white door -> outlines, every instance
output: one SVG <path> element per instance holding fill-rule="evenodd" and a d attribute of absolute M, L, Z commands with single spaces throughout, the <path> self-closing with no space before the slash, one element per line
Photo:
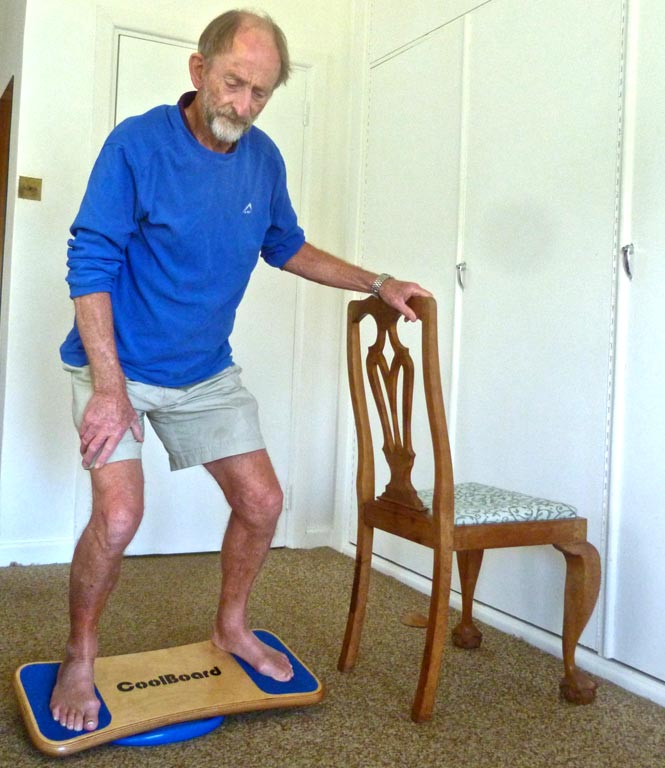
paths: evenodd
<path fill-rule="evenodd" d="M 259 262 L 242 304 L 231 341 L 235 360 L 243 369 L 243 381 L 258 399 L 263 433 L 281 485 L 287 489 L 289 482 L 289 459 L 291 450 L 292 394 L 296 301 L 296 281 Z M 127 554 L 173 553 L 218 550 L 230 510 L 215 483 L 201 467 L 170 473 L 165 451 L 146 421 L 146 437 L 144 447 L 144 468 L 146 479 L 146 513 L 139 531 Z M 193 89 L 188 72 L 188 60 L 194 46 L 130 34 L 119 34 L 115 122 L 163 103 L 174 104 L 182 93 Z M 307 69 L 296 67 L 287 85 L 276 92 L 257 123 L 277 142 L 285 159 L 290 182 L 289 188 L 295 209 L 300 209 L 306 110 Z M 273 541 L 273 546 L 284 545 L 285 511 Z"/>
<path fill-rule="evenodd" d="M 633 139 L 626 153 L 626 219 L 622 245 L 634 244 L 631 281 L 625 272 L 620 272 L 619 339 L 617 378 L 618 401 L 615 436 L 616 472 L 613 477 L 612 529 L 610 607 L 607 655 L 665 681 L 665 615 L 663 611 L 665 588 L 665 318 L 662 301 L 665 294 L 665 216 L 663 202 L 663 180 L 665 176 L 665 103 L 661 95 L 665 68 L 661 35 L 665 22 L 665 6 L 661 0 L 642 0 L 631 3 L 630 69 L 627 120 L 634 128 Z"/>
<path fill-rule="evenodd" d="M 495 0 L 420 39 L 415 45 L 381 61 L 371 69 L 365 237 L 365 262 L 383 270 L 393 254 L 396 270 L 419 278 L 439 296 L 444 375 L 456 481 L 473 480 L 573 503 L 590 521 L 590 538 L 601 544 L 605 471 L 619 99 L 617 86 L 621 57 L 621 0 L 552 0 L 547 3 Z M 477 591 L 478 600 L 553 632 L 560 632 L 564 576 L 564 559 L 551 548 L 492 551 L 486 556 Z M 379 536 L 376 552 L 426 576 L 431 573 L 429 551 Z M 455 259 L 466 263 L 465 290 L 457 289 L 457 343 L 451 372 L 449 353 L 454 334 L 451 289 L 455 280 Z M 596 646 L 595 618 L 585 632 L 584 643 Z"/>
<path fill-rule="evenodd" d="M 466 192 L 463 233 L 466 288 L 463 292 L 454 463 L 457 482 L 475 481 L 571 503 L 589 520 L 589 539 L 601 546 L 605 471 L 619 97 L 617 83 L 621 58 L 621 0 L 553 0 L 543 3 L 503 0 L 485 5 L 469 15 L 468 102 L 465 137 Z M 553 632 L 560 632 L 564 568 L 562 556 L 551 547 L 490 551 L 485 558 L 476 596 L 480 601 Z M 596 647 L 595 617 L 584 632 L 583 643 Z"/>

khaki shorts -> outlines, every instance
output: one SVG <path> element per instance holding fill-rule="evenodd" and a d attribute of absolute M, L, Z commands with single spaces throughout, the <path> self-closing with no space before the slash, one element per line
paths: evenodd
<path fill-rule="evenodd" d="M 143 431 L 145 414 L 168 453 L 171 471 L 206 463 L 223 458 L 262 449 L 265 445 L 260 431 L 257 401 L 242 385 L 240 378 L 241 369 L 234 365 L 207 380 L 184 388 L 165 388 L 127 380 L 127 391 Z M 64 364 L 65 369 L 72 374 L 73 415 L 76 426 L 80 426 L 84 412 L 93 392 L 89 366 L 75 367 Z M 136 441 L 131 430 L 127 431 L 107 462 L 142 458 L 142 443 Z"/>

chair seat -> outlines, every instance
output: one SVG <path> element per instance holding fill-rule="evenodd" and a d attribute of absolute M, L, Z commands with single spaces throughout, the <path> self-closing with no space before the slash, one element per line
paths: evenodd
<path fill-rule="evenodd" d="M 577 510 L 572 505 L 535 497 L 482 484 L 470 483 L 455 484 L 455 525 L 472 525 L 523 522 L 530 522 L 577 518 Z M 423 490 L 417 494 L 425 506 L 431 509 L 432 505 L 433 489 Z"/>

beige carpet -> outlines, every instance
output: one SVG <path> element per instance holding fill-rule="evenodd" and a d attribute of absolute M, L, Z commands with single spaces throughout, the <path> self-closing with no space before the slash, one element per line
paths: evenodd
<path fill-rule="evenodd" d="M 289 644 L 327 686 L 324 703 L 305 709 L 255 713 L 230 717 L 212 734 L 186 743 L 146 748 L 106 746 L 63 759 L 62 764 L 94 768 L 136 766 L 211 768 L 359 767 L 522 768 L 660 768 L 665 766 L 665 709 L 603 682 L 595 705 L 578 708 L 558 699 L 560 661 L 486 626 L 482 649 L 470 652 L 448 647 L 440 682 L 435 715 L 430 724 L 414 725 L 408 717 L 423 643 L 423 631 L 401 625 L 400 616 L 407 611 L 427 609 L 426 597 L 381 574 L 374 574 L 360 661 L 354 673 L 343 675 L 336 671 L 352 576 L 352 561 L 328 548 L 308 551 L 273 550 L 256 590 L 251 609 L 254 626 L 269 628 Z M 200 641 L 208 637 L 218 590 L 218 560 L 216 554 L 126 559 L 123 579 L 104 617 L 101 652 L 107 656 Z M 12 671 L 22 663 L 58 659 L 66 634 L 67 566 L 37 566 L 0 569 L 2 695 L 0 722 L 0 765 L 15 768 L 57 764 L 31 747 L 17 710 L 11 686 Z"/>

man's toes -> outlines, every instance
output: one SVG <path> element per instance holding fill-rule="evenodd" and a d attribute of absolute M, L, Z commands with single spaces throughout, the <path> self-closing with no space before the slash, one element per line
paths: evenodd
<path fill-rule="evenodd" d="M 55 707 L 52 711 L 53 719 L 58 722 L 61 726 L 75 732 L 88 731 L 94 731 L 98 725 L 98 717 L 93 713 L 89 713 L 81 712 L 76 709 L 68 709 L 59 707 Z"/>
<path fill-rule="evenodd" d="M 280 677 L 282 681 L 286 682 L 292 679 L 294 673 L 292 668 L 290 665 L 287 667 L 282 669 Z"/>
<path fill-rule="evenodd" d="M 87 731 L 93 731 L 97 728 L 98 722 L 96 717 L 89 716 L 84 719 L 83 724 L 83 728 Z"/>
<path fill-rule="evenodd" d="M 276 679 L 281 682 L 288 682 L 294 676 L 294 672 L 288 658 L 284 657 L 277 660 L 276 670 L 274 668 L 274 674 Z"/>

